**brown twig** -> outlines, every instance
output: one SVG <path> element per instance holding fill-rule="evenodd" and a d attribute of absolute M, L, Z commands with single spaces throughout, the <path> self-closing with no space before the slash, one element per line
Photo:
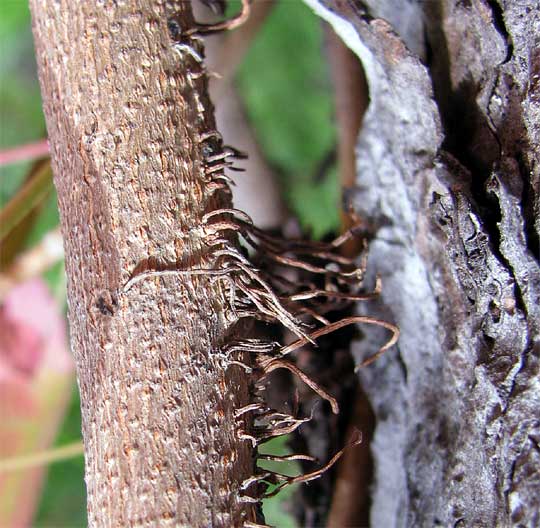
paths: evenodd
<path fill-rule="evenodd" d="M 208 35 L 234 29 L 240 26 L 248 19 L 250 12 L 250 0 L 242 0 L 242 7 L 240 13 L 233 18 L 212 24 L 208 24 L 196 23 L 195 27 L 187 31 L 185 35 L 192 36 L 198 35 L 201 36 Z"/>

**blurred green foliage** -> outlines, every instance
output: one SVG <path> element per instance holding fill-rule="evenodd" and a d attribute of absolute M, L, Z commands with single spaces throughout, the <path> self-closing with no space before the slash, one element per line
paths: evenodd
<path fill-rule="evenodd" d="M 291 210 L 298 218 L 303 228 L 316 239 L 332 231 L 337 231 L 340 224 L 338 206 L 340 193 L 335 171 L 320 174 L 322 168 L 336 146 L 336 132 L 333 119 L 333 102 L 328 68 L 323 55 L 323 30 L 319 19 L 299 0 L 283 0 L 277 4 L 266 23 L 257 36 L 240 70 L 238 77 L 238 87 L 244 101 L 257 138 L 267 158 L 281 176 L 281 183 L 286 200 Z"/>
<path fill-rule="evenodd" d="M 303 228 L 317 238 L 339 229 L 338 199 L 339 191 L 335 167 L 328 170 L 321 170 L 333 151 L 336 139 L 329 75 L 323 56 L 323 35 L 320 22 L 300 0 L 282 0 L 274 10 L 254 42 L 237 78 L 237 83 L 262 150 L 280 175 L 284 195 L 291 211 L 297 215 Z M 2 0 L 0 4 L 0 149 L 40 139 L 46 134 L 36 73 L 28 7 L 24 0 Z M 86 525 L 85 495 L 82 457 L 50 466 L 35 524 L 36 527 L 80 527 Z M 21 184 L 29 168 L 28 162 L 0 169 L 0 207 L 9 199 Z M 28 244 L 33 244 L 58 223 L 56 196 L 51 192 L 28 239 Z M 284 510 L 283 501 L 292 494 L 292 489 L 286 489 L 275 498 L 265 501 L 264 508 L 268 523 L 280 528 L 293 527 L 295 522 Z M 80 438 L 80 412 L 78 395 L 75 389 L 71 404 L 56 444 L 60 446 Z M 275 454 L 286 454 L 285 438 L 273 440 L 264 448 Z M 48 280 L 54 284 L 62 279 L 57 267 L 48 274 Z M 298 466 L 292 465 L 287 469 L 297 474 Z"/>
<path fill-rule="evenodd" d="M 28 3 L 23 0 L 1 0 L 0 5 L 0 149 L 12 147 L 45 138 L 46 130 L 41 101 L 39 85 L 37 77 Z M 39 241 L 44 235 L 58 224 L 59 218 L 54 188 L 42 203 L 38 219 L 33 223 L 24 247 L 30 247 Z M 0 167 L 0 207 L 4 206 L 21 185 L 31 166 L 31 161 Z"/>
<path fill-rule="evenodd" d="M 263 509 L 265 516 L 266 524 L 280 528 L 294 528 L 296 525 L 294 518 L 288 513 L 288 501 L 292 496 L 298 485 L 296 484 L 284 488 L 274 497 L 263 500 Z M 299 475 L 300 471 L 300 465 L 296 462 L 279 462 L 258 460 L 258 466 L 266 470 L 270 470 L 291 476 Z M 259 448 L 260 453 L 284 456 L 292 453 L 287 445 L 287 437 L 282 436 L 274 438 Z M 273 487 L 268 490 L 272 491 Z"/>
<path fill-rule="evenodd" d="M 1 0 L 0 5 L 0 148 L 15 146 L 40 139 L 45 136 L 45 126 L 36 71 L 28 3 L 22 0 Z M 0 167 L 0 207 L 19 186 L 29 168 L 28 162 L 7 167 Z"/>

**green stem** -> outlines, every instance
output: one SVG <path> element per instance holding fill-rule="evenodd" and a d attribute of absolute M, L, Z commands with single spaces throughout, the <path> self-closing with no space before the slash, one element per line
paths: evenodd
<path fill-rule="evenodd" d="M 52 173 L 49 161 L 40 165 L 34 174 L 19 190 L 0 212 L 0 241 L 3 241 L 6 236 L 35 208 L 37 204 L 43 200 L 52 188 Z"/>
<path fill-rule="evenodd" d="M 83 454 L 84 450 L 82 442 L 75 442 L 60 447 L 30 454 L 21 456 L 7 458 L 0 461 L 0 474 L 8 472 L 25 470 L 32 467 L 47 465 L 56 462 L 65 460 Z"/>

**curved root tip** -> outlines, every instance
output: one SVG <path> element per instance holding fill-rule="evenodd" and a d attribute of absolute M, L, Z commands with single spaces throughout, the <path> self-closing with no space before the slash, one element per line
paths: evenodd
<path fill-rule="evenodd" d="M 329 394 L 306 374 L 295 365 L 287 361 L 279 359 L 274 359 L 263 366 L 264 372 L 269 373 L 277 369 L 283 368 L 288 370 L 295 375 L 310 387 L 322 398 L 329 402 L 334 414 L 339 414 L 339 408 L 337 400 Z"/>
<path fill-rule="evenodd" d="M 318 460 L 316 458 L 309 455 L 302 454 L 284 455 L 284 456 L 265 454 L 258 454 L 258 458 L 265 460 L 281 462 L 286 462 L 290 461 L 301 460 L 315 462 Z"/>
<path fill-rule="evenodd" d="M 242 7 L 240 13 L 236 16 L 230 19 L 214 24 L 198 24 L 193 28 L 187 31 L 186 34 L 190 36 L 198 35 L 201 36 L 218 33 L 224 31 L 235 29 L 245 23 L 249 17 L 250 13 L 250 0 L 242 0 Z"/>
<path fill-rule="evenodd" d="M 374 354 L 355 367 L 354 371 L 357 372 L 362 368 L 369 365 L 375 361 L 385 352 L 390 348 L 396 344 L 399 338 L 400 332 L 399 328 L 397 326 L 387 322 L 376 319 L 372 319 L 371 324 L 382 326 L 392 331 L 392 336 L 383 347 L 382 347 Z"/>
<path fill-rule="evenodd" d="M 397 342 L 399 335 L 399 330 L 397 326 L 393 324 L 376 318 L 365 316 L 352 316 L 333 323 L 310 333 L 308 337 L 301 338 L 280 350 L 281 357 L 287 355 L 304 345 L 309 341 L 313 341 L 324 335 L 329 334 L 346 326 L 358 323 L 369 324 L 384 327 L 392 332 L 392 336 L 388 342 L 375 354 L 363 362 L 357 369 L 376 360 L 383 353 Z"/>
<path fill-rule="evenodd" d="M 360 430 L 355 430 L 349 443 L 340 450 L 331 458 L 329 462 L 319 469 L 309 473 L 295 477 L 288 477 L 286 481 L 280 485 L 270 493 L 265 494 L 264 498 L 269 498 L 274 496 L 285 487 L 297 483 L 305 483 L 319 478 L 335 464 L 339 460 L 346 450 L 359 444 L 362 442 L 362 436 Z"/>

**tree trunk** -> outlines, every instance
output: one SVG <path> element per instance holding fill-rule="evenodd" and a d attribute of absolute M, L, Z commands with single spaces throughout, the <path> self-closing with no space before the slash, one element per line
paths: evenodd
<path fill-rule="evenodd" d="M 374 526 L 537 526 L 540 522 L 539 473 L 540 409 L 539 363 L 540 347 L 540 149 L 540 9 L 536 0 L 414 1 L 364 1 L 368 14 L 341 0 L 306 0 L 323 18 L 328 19 L 362 61 L 369 82 L 370 106 L 357 144 L 358 170 L 357 189 L 350 195 L 356 209 L 373 226 L 369 270 L 382 276 L 383 292 L 379 312 L 401 326 L 399 348 L 360 373 L 374 408 L 377 424 L 373 445 L 375 476 L 371 521 Z M 367 338 L 355 348 L 360 356 L 380 336 L 367 328 Z"/>
<path fill-rule="evenodd" d="M 194 25 L 189 2 L 179 0 L 84 1 L 31 0 L 38 64 L 65 243 L 71 340 L 77 364 L 83 418 L 89 522 L 90 526 L 239 526 L 256 518 L 255 508 L 240 500 L 240 483 L 255 473 L 252 443 L 240 438 L 234 411 L 249 403 L 248 377 L 220 351 L 220 346 L 234 335 L 235 313 L 229 304 L 231 285 L 222 276 L 227 270 L 211 249 L 204 214 L 229 205 L 229 193 L 209 157 L 221 151 L 207 88 L 200 41 L 186 32 Z M 181 270 L 158 278 L 147 270 Z"/>

